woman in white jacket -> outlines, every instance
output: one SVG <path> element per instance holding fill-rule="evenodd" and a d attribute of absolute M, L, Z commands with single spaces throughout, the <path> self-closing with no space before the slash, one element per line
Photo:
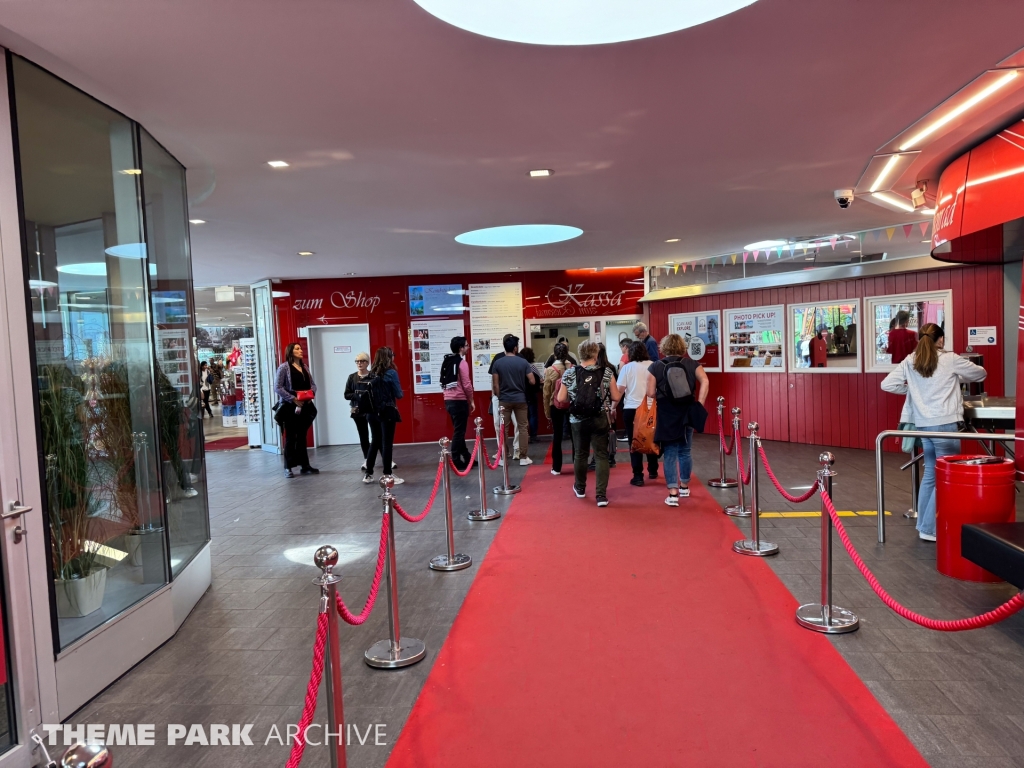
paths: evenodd
<path fill-rule="evenodd" d="M 963 421 L 963 402 L 960 383 L 983 381 L 987 375 L 986 370 L 953 353 L 944 350 L 944 330 L 934 323 L 927 323 L 919 331 L 919 342 L 913 354 L 908 356 L 883 380 L 881 387 L 884 391 L 907 395 L 907 406 L 909 418 L 917 430 L 932 432 L 958 432 Z M 935 439 L 927 438 L 922 440 L 925 458 L 925 469 L 919 493 L 917 529 L 922 540 L 935 541 L 936 521 L 935 488 L 935 465 L 937 457 L 957 454 L 960 449 L 960 441 L 956 439 Z"/>

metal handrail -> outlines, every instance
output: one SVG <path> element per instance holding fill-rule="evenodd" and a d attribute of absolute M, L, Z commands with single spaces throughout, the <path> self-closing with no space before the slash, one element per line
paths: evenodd
<path fill-rule="evenodd" d="M 884 440 L 889 437 L 907 437 L 918 438 L 971 440 L 982 442 L 991 440 L 1003 442 L 1012 442 L 1018 439 L 1015 435 L 984 434 L 965 432 L 948 433 L 944 432 L 932 432 L 909 430 L 894 430 L 881 431 L 876 438 L 876 477 L 877 525 L 878 543 L 885 543 L 884 469 L 882 445 Z"/>
<path fill-rule="evenodd" d="M 924 453 L 922 452 L 900 467 L 900 471 L 904 471 L 909 468 L 916 463 L 922 461 L 924 457 Z"/>

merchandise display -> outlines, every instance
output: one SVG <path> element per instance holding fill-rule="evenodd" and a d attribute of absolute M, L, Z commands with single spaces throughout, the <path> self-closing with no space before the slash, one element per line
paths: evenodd
<path fill-rule="evenodd" d="M 785 372 L 785 362 L 783 351 L 784 325 L 784 306 L 769 306 L 726 310 L 725 314 L 728 337 L 728 369 L 737 372 Z"/>
<path fill-rule="evenodd" d="M 257 343 L 255 338 L 240 339 L 240 344 L 242 352 L 241 362 L 242 376 L 242 396 L 239 402 L 243 403 L 244 418 L 248 428 L 249 446 L 256 447 L 261 445 L 261 431 L 260 385 L 257 352 Z"/>

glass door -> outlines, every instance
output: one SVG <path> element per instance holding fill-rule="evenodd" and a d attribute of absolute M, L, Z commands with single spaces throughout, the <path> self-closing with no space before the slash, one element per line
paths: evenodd
<path fill-rule="evenodd" d="M 261 402 L 260 412 L 263 450 L 274 453 L 279 453 L 279 431 L 273 419 L 273 407 L 277 399 L 274 392 L 274 380 L 276 368 L 274 312 L 273 305 L 273 288 L 271 282 L 267 280 L 251 285 L 252 313 L 257 352 L 257 369 L 260 380 Z"/>

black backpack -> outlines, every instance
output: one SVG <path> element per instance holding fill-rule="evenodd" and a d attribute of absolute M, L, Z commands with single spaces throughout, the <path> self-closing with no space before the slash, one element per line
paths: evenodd
<path fill-rule="evenodd" d="M 604 406 L 602 387 L 605 370 L 604 366 L 591 370 L 579 366 L 574 369 L 576 378 L 575 397 L 570 406 L 570 414 L 582 418 L 589 418 L 599 416 Z"/>
<path fill-rule="evenodd" d="M 457 354 L 446 354 L 443 360 L 440 372 L 440 385 L 442 390 L 456 387 L 458 382 L 458 367 L 461 361 L 461 355 Z"/>
<path fill-rule="evenodd" d="M 675 361 L 664 364 L 665 369 L 659 385 L 659 394 L 665 399 L 679 405 L 688 405 L 693 399 L 693 390 L 690 380 L 690 374 L 682 361 Z"/>
<path fill-rule="evenodd" d="M 372 412 L 379 418 L 383 418 L 389 415 L 391 411 L 395 406 L 395 402 L 388 382 L 382 376 L 372 376 L 369 380 L 367 386 L 367 392 Z"/>

